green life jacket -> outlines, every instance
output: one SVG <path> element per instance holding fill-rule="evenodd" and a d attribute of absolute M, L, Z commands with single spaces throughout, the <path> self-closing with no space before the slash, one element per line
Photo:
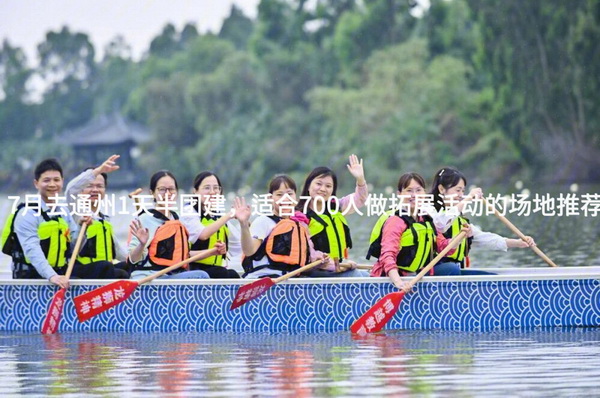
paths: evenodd
<path fill-rule="evenodd" d="M 473 238 L 471 237 L 466 239 L 463 239 L 453 254 L 445 257 L 439 262 L 445 262 L 443 261 L 449 259 L 452 261 L 456 261 L 461 263 L 461 267 L 464 268 L 465 267 L 465 263 L 464 259 L 468 256 L 472 243 Z M 460 233 L 462 226 L 469 223 L 469 220 L 461 215 L 455 218 L 451 226 L 443 235 L 447 238 L 452 238 L 456 236 Z"/>
<path fill-rule="evenodd" d="M 113 228 L 111 223 L 100 214 L 100 220 L 95 220 L 87 227 L 85 244 L 79 253 L 77 259 L 80 263 L 85 264 L 100 261 L 112 261 L 115 257 L 115 244 L 113 238 Z"/>
<path fill-rule="evenodd" d="M 67 253 L 69 248 L 70 236 L 69 225 L 65 219 L 59 215 L 50 217 L 46 211 L 40 210 L 40 215 L 45 220 L 38 225 L 38 235 L 40 242 L 40 246 L 50 266 L 57 268 L 65 266 Z M 17 206 L 17 210 L 9 216 L 5 224 L 2 235 L 2 251 L 12 257 L 15 264 L 33 266 L 26 257 L 14 228 L 15 219 L 19 211 L 26 206 L 23 202 Z"/>
<path fill-rule="evenodd" d="M 396 263 L 399 269 L 409 272 L 416 272 L 424 266 L 431 257 L 432 253 L 437 250 L 436 239 L 437 233 L 431 217 L 427 216 L 422 217 L 423 221 L 416 221 L 411 217 L 405 215 L 400 216 L 398 211 L 392 211 L 385 212 L 378 220 L 371 233 L 369 249 L 367 255 L 367 260 L 372 256 L 378 258 L 381 254 L 381 244 L 383 227 L 385 223 L 390 217 L 395 216 L 402 218 L 407 225 L 407 229 L 403 233 L 399 245 L 401 249 L 398 254 L 396 259 Z"/>
<path fill-rule="evenodd" d="M 21 248 L 20 244 L 16 235 L 14 232 L 14 221 L 19 211 L 25 207 L 25 203 L 20 203 L 17 207 L 15 212 L 11 213 L 7 219 L 4 226 L 0 243 L 2 247 L 2 252 L 7 255 L 12 256 L 14 252 L 20 250 Z"/>
<path fill-rule="evenodd" d="M 206 240 L 202 240 L 198 239 L 191 247 L 191 250 L 205 250 L 214 248 L 216 243 L 219 241 L 225 243 L 227 247 L 228 245 L 229 230 L 226 223 L 214 233 Z M 217 255 L 208 257 L 197 263 L 206 265 L 217 266 L 223 266 L 223 261 L 227 254 L 222 255 Z M 219 219 L 216 217 L 202 215 L 200 221 L 205 227 L 214 223 Z"/>
<path fill-rule="evenodd" d="M 345 218 L 341 212 L 337 212 L 333 214 L 326 212 L 320 215 L 309 209 L 306 215 L 310 219 L 309 226 L 309 232 L 315 249 L 327 254 L 332 258 L 337 258 L 339 259 L 348 258 L 348 249 L 352 248 L 352 241 L 349 227 Z"/>

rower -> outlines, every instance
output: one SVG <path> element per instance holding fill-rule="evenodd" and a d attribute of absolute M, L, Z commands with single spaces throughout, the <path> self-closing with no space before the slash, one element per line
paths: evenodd
<path fill-rule="evenodd" d="M 308 225 L 308 220 L 304 214 L 294 209 L 297 204 L 296 195 L 296 185 L 293 179 L 286 175 L 277 175 L 269 183 L 269 199 L 272 206 L 272 215 L 261 214 L 250 223 L 250 207 L 246 205 L 244 198 L 236 198 L 235 209 L 235 214 L 240 224 L 242 249 L 245 257 L 242 263 L 245 271 L 244 278 L 278 277 L 314 261 L 324 259 L 328 260 L 321 267 L 335 267 L 335 263 L 325 254 L 314 250 L 312 243 L 309 238 Z"/>
<path fill-rule="evenodd" d="M 106 278 L 129 279 L 129 266 L 126 260 L 127 252 L 115 237 L 113 227 L 109 215 L 103 214 L 100 209 L 105 196 L 108 180 L 108 174 L 120 169 L 116 163 L 120 155 L 112 155 L 98 167 L 85 169 L 82 173 L 69 182 L 66 189 L 66 195 L 67 199 L 87 200 L 93 215 L 92 220 L 86 231 L 86 239 L 77 257 L 77 263 L 84 266 L 86 279 L 102 279 Z M 100 274 L 93 274 L 96 270 Z M 116 260 L 118 264 L 113 264 Z"/>
<path fill-rule="evenodd" d="M 217 216 L 219 199 L 223 197 L 223 188 L 219 176 L 209 171 L 203 171 L 195 177 L 193 184 L 194 203 L 189 203 L 184 207 L 181 221 L 186 227 L 189 232 L 192 245 L 190 255 L 194 255 L 196 251 L 213 248 L 217 242 L 223 242 L 229 253 L 233 247 L 234 252 L 241 251 L 238 229 L 231 226 L 230 222 L 234 217 L 229 211 L 221 216 Z M 227 267 L 227 252 L 226 254 L 213 256 L 206 258 L 201 261 L 190 264 L 190 270 L 202 270 L 208 273 L 211 278 L 239 279 L 239 275 L 236 271 Z"/>
<path fill-rule="evenodd" d="M 315 249 L 328 254 L 330 258 L 337 259 L 338 267 L 332 271 L 316 270 L 309 271 L 306 276 L 317 277 L 368 277 L 368 272 L 356 270 L 356 263 L 348 259 L 348 252 L 352 245 L 350 230 L 345 215 L 353 213 L 365 204 L 368 196 L 367 184 L 364 176 L 363 161 L 353 154 L 349 158 L 348 170 L 356 181 L 355 191 L 338 200 L 335 195 L 337 194 L 337 176 L 329 167 L 318 167 L 312 170 L 305 180 L 301 195 L 302 199 L 296 208 L 301 211 L 306 210 L 306 214 L 309 219 L 309 230 Z M 343 262 L 343 266 L 338 265 Z"/>
<path fill-rule="evenodd" d="M 431 191 L 435 211 L 430 212 L 436 227 L 448 238 L 456 236 L 464 223 L 470 222 L 462 213 L 465 206 L 472 201 L 484 197 L 481 188 L 472 188 L 468 195 L 464 196 L 467 180 L 463 173 L 452 167 L 444 167 L 437 171 L 433 179 Z M 491 232 L 485 232 L 476 226 L 472 226 L 472 234 L 467 240 L 463 241 L 454 254 L 443 258 L 435 269 L 435 275 L 484 275 L 493 273 L 484 271 L 469 269 L 468 254 L 472 248 L 482 248 L 492 250 L 505 251 L 509 248 L 528 248 L 536 245 L 533 237 L 527 236 L 526 240 L 506 238 Z M 456 206 L 456 211 L 450 211 L 452 206 Z"/>

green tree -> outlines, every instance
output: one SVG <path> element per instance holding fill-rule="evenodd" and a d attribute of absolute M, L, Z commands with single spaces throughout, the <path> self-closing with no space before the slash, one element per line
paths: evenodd
<path fill-rule="evenodd" d="M 122 36 L 118 36 L 105 47 L 104 58 L 98 66 L 98 70 L 97 87 L 94 104 L 95 114 L 103 114 L 121 110 L 127 102 L 132 90 L 140 84 L 136 66 L 131 57 L 131 49 Z"/>
<path fill-rule="evenodd" d="M 4 41 L 0 53 L 0 129 L 4 138 L 9 139 L 26 139 L 32 137 L 35 130 L 36 122 L 36 118 L 35 105 L 27 103 L 29 92 L 27 84 L 32 72 L 27 66 L 27 61 L 24 53 L 20 48 L 12 47 L 8 41 Z"/>
<path fill-rule="evenodd" d="M 372 51 L 386 46 L 403 42 L 411 35 L 415 24 L 415 19 L 410 15 L 408 3 L 395 0 L 370 0 L 364 1 L 364 5 L 353 10 L 344 12 L 341 16 L 335 28 L 333 39 L 333 50 L 341 65 L 343 75 L 341 77 L 347 82 L 353 85 L 356 81 L 354 74 L 360 69 L 363 63 L 370 55 Z"/>
<path fill-rule="evenodd" d="M 534 164 L 538 170 L 557 157 L 561 159 L 561 170 L 552 178 L 567 179 L 600 179 L 600 143 L 598 138 L 599 102 L 596 98 L 599 86 L 600 58 L 598 47 L 600 36 L 600 5 L 597 1 L 579 0 L 566 3 L 554 0 L 522 2 L 513 0 L 496 3 L 468 1 L 478 17 L 484 39 L 478 53 L 478 67 L 487 72 L 487 76 L 494 89 L 494 106 L 490 115 L 521 149 L 525 158 L 534 160 Z"/>
<path fill-rule="evenodd" d="M 369 167 L 379 171 L 369 180 L 375 183 L 390 184 L 404 171 L 415 170 L 427 175 L 442 164 L 452 164 L 465 168 L 477 160 L 479 166 L 490 172 L 512 166 L 517 161 L 514 150 L 498 131 L 490 144 L 503 149 L 502 158 L 489 153 L 489 145 L 482 145 L 492 127 L 475 111 L 484 105 L 484 93 L 471 90 L 468 79 L 469 68 L 462 60 L 449 56 L 430 57 L 427 41 L 420 39 L 413 39 L 403 44 L 376 51 L 365 63 L 362 73 L 365 80 L 358 88 L 315 88 L 308 96 L 313 111 L 321 114 L 325 119 L 325 129 L 324 141 L 329 143 L 329 156 L 343 162 L 339 155 L 354 152 L 359 148 L 364 152 Z"/>
<path fill-rule="evenodd" d="M 160 57 L 168 57 L 175 53 L 179 48 L 179 38 L 176 30 L 173 24 L 169 23 L 163 29 L 160 35 L 156 37 L 151 41 L 149 51 L 150 55 L 154 55 Z"/>
<path fill-rule="evenodd" d="M 426 13 L 421 19 L 425 37 L 427 37 L 431 56 L 443 55 L 451 55 L 461 59 L 471 64 L 473 63 L 475 54 L 481 39 L 480 29 L 466 0 L 454 0 L 450 2 L 443 0 L 434 0 Z"/>
<path fill-rule="evenodd" d="M 251 19 L 244 15 L 243 11 L 234 5 L 232 5 L 229 16 L 224 20 L 218 35 L 221 38 L 232 42 L 238 50 L 243 50 L 247 48 L 248 41 L 252 34 L 254 29 L 254 25 Z"/>
<path fill-rule="evenodd" d="M 94 61 L 95 51 L 87 35 L 82 33 L 72 33 L 66 26 L 60 32 L 48 32 L 44 42 L 37 46 L 40 62 L 38 72 L 48 88 L 44 94 L 43 103 L 40 108 L 43 122 L 41 126 L 43 134 L 55 134 L 65 129 L 77 127 L 92 118 L 96 71 L 96 65 Z"/>

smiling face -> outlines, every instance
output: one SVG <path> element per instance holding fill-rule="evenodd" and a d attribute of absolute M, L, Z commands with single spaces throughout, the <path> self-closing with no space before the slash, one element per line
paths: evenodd
<path fill-rule="evenodd" d="M 314 199 L 314 198 L 319 196 L 322 197 L 325 202 L 330 198 L 333 192 L 334 188 L 334 182 L 332 177 L 328 175 L 323 175 L 313 179 L 308 189 L 310 197 Z M 311 201 L 311 208 L 313 205 L 315 201 Z"/>
<path fill-rule="evenodd" d="M 105 194 L 106 188 L 104 177 L 102 175 L 98 175 L 93 182 L 89 184 L 82 190 L 82 194 L 89 195 L 89 199 L 92 205 L 92 207 L 96 207 L 99 201 L 102 200 Z"/>
<path fill-rule="evenodd" d="M 415 209 L 416 198 L 419 196 L 425 195 L 425 189 L 419 182 L 414 179 L 411 179 L 407 186 L 397 193 L 402 196 L 401 199 L 402 203 L 408 203 L 410 207 L 411 213 L 414 213 Z"/>
<path fill-rule="evenodd" d="M 56 170 L 48 170 L 40 175 L 39 179 L 34 181 L 34 185 L 38 191 L 41 197 L 44 202 L 49 203 L 49 197 L 52 197 L 58 195 L 62 192 L 63 184 L 63 179 L 60 172 Z"/>
<path fill-rule="evenodd" d="M 202 203 L 203 207 L 207 203 L 214 203 L 222 192 L 222 188 L 219 183 L 217 179 L 214 175 L 210 175 L 203 179 L 199 184 L 197 189 L 194 189 L 193 193 L 199 196 L 200 203 Z"/>
<path fill-rule="evenodd" d="M 456 185 L 451 187 L 447 189 L 440 184 L 438 187 L 440 193 L 449 199 L 451 199 L 454 201 L 459 201 L 463 199 L 465 190 L 465 181 L 461 178 Z"/>
<path fill-rule="evenodd" d="M 279 188 L 272 192 L 273 210 L 275 215 L 281 216 L 280 211 L 280 206 L 282 205 L 286 207 L 294 207 L 297 203 L 296 197 L 296 193 L 293 189 L 282 183 Z"/>
<path fill-rule="evenodd" d="M 157 181 L 156 188 L 152 193 L 154 197 L 156 202 L 165 205 L 167 201 L 175 201 L 177 194 L 177 187 L 175 181 L 172 177 L 168 176 L 163 176 Z"/>

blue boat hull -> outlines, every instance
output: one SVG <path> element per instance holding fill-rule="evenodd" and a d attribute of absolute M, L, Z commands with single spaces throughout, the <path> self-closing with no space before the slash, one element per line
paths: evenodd
<path fill-rule="evenodd" d="M 207 331 L 250 331 L 257 332 L 304 331 L 311 332 L 348 330 L 351 324 L 380 298 L 395 289 L 385 278 L 341 279 L 298 279 L 274 286 L 263 296 L 233 311 L 228 310 L 240 284 L 229 281 L 156 282 L 141 286 L 124 302 L 84 323 L 77 320 L 71 297 L 88 291 L 98 286 L 102 282 L 75 281 L 68 294 L 59 331 L 64 332 L 97 331 L 130 332 Z M 387 325 L 386 329 L 434 329 L 472 331 L 482 331 L 554 326 L 600 326 L 600 269 L 584 269 L 536 272 L 525 274 L 521 271 L 513 275 L 465 277 L 430 277 L 417 284 L 414 293 L 405 297 L 396 315 Z M 42 282 L 0 281 L 0 332 L 38 332 L 56 288 Z"/>

